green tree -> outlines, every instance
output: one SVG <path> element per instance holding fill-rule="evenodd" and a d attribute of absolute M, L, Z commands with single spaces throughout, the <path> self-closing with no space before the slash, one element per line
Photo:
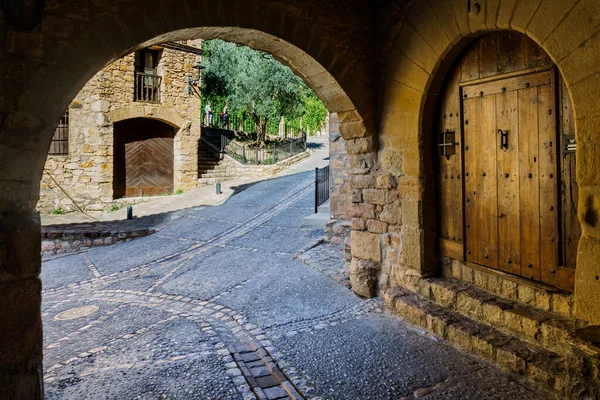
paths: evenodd
<path fill-rule="evenodd" d="M 218 40 L 205 41 L 203 46 L 205 53 L 203 62 L 206 67 L 203 73 L 202 94 L 205 101 L 209 101 L 218 113 L 227 101 L 229 114 L 246 113 L 251 116 L 255 124 L 255 140 L 262 144 L 265 140 L 267 122 L 271 120 L 278 121 L 282 115 L 287 120 L 297 120 L 309 111 L 319 110 L 308 118 L 312 127 L 318 123 L 318 118 L 323 123 L 327 111 L 316 95 L 288 67 L 284 66 L 269 54 L 217 39 Z"/>

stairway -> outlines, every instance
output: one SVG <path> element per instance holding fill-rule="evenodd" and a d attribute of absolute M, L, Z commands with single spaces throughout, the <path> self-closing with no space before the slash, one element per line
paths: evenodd
<path fill-rule="evenodd" d="M 209 145 L 202 140 L 200 140 L 198 150 L 198 182 L 199 186 L 209 185 L 218 182 L 222 182 L 242 176 L 243 170 L 243 166 L 223 156 L 216 151 Z"/>
<path fill-rule="evenodd" d="M 391 288 L 383 294 L 389 311 L 449 342 L 459 349 L 475 354 L 512 372 L 520 374 L 555 391 L 565 398 L 583 399 L 598 399 L 600 392 L 600 327 L 585 327 L 585 323 L 559 314 L 536 307 L 535 303 L 527 304 L 478 287 L 472 282 L 467 282 L 454 278 L 429 278 L 408 284 L 404 287 Z"/>

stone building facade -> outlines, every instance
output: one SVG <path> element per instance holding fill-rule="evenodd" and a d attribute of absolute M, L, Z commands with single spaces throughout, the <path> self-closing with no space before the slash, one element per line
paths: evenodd
<path fill-rule="evenodd" d="M 66 143 L 55 144 L 56 134 L 44 167 L 37 209 L 43 212 L 84 210 L 89 211 L 109 210 L 114 200 L 125 196 L 124 191 L 116 187 L 116 182 L 127 167 L 114 158 L 119 157 L 118 142 L 129 138 L 117 138 L 119 134 L 124 136 L 137 135 L 134 131 L 165 128 L 174 134 L 172 141 L 167 139 L 173 154 L 156 154 L 152 157 L 172 157 L 172 186 L 165 192 L 184 191 L 196 188 L 198 176 L 198 141 L 200 137 L 200 99 L 186 92 L 187 77 L 197 77 L 197 71 L 192 67 L 200 58 L 200 41 L 189 41 L 189 47 L 183 46 L 172 47 L 158 46 L 125 55 L 103 68 L 88 81 L 68 106 L 68 135 Z M 139 65 L 145 52 L 149 52 L 155 63 L 151 68 L 159 81 L 152 82 L 151 74 L 141 75 Z M 145 83 L 157 83 L 156 93 L 150 93 L 150 89 L 140 87 Z M 122 123 L 130 123 L 129 129 L 117 129 Z M 155 122 L 144 123 L 144 119 Z"/>
<path fill-rule="evenodd" d="M 492 0 L 293 1 L 227 0 L 216 3 L 199 0 L 194 2 L 133 0 L 123 3 L 59 0 L 48 1 L 40 19 L 30 31 L 3 16 L 0 20 L 0 133 L 2 231 L 0 277 L 0 398 L 41 398 L 42 330 L 40 315 L 40 223 L 35 209 L 46 155 L 58 120 L 81 86 L 106 64 L 131 51 L 172 40 L 221 38 L 270 52 L 303 78 L 337 117 L 346 149 L 351 203 L 348 216 L 352 218 L 350 275 L 353 289 L 362 296 L 384 295 L 390 309 L 460 347 L 551 387 L 567 398 L 593 398 L 599 395 L 600 358 L 593 327 L 600 323 L 600 262 L 600 139 L 600 61 L 600 4 L 595 0 Z M 519 32 L 545 51 L 564 83 L 572 106 L 576 142 L 577 220 L 581 226 L 571 291 L 459 260 L 445 263 L 439 251 L 434 153 L 439 133 L 434 125 L 436 104 L 453 64 L 476 38 L 495 30 Z M 148 22 L 140 24 L 140 15 Z"/>

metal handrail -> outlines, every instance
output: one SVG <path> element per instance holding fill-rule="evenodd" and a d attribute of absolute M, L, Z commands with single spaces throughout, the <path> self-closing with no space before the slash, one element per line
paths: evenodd
<path fill-rule="evenodd" d="M 264 148 L 252 147 L 240 144 L 232 140 L 228 137 L 216 131 L 205 131 L 204 129 L 200 138 L 218 152 L 226 154 L 243 164 L 256 165 L 264 165 L 273 164 L 289 158 L 307 150 L 306 137 L 305 131 L 299 138 L 286 140 L 280 144 L 269 146 Z"/>
<path fill-rule="evenodd" d="M 329 164 L 327 166 L 321 169 L 315 167 L 315 208 L 314 206 L 315 213 L 318 213 L 318 207 L 324 203 L 329 199 Z"/>

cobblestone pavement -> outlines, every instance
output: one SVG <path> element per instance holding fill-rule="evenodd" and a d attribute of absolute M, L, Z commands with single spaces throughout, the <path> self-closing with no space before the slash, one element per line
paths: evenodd
<path fill-rule="evenodd" d="M 256 183 L 218 207 L 199 207 L 176 212 L 158 233 L 132 241 L 47 260 L 42 266 L 45 373 L 45 393 L 48 399 L 389 399 L 412 398 L 443 399 L 549 399 L 553 396 L 478 359 L 465 355 L 384 313 L 380 299 L 361 300 L 346 287 L 341 249 L 320 242 L 323 232 L 300 227 L 302 217 L 311 213 L 313 197 L 311 171 Z"/>

